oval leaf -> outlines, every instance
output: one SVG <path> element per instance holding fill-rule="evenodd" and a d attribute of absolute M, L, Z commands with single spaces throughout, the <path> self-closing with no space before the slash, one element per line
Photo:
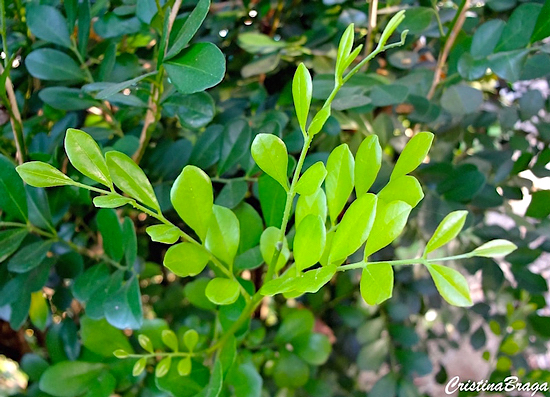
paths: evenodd
<path fill-rule="evenodd" d="M 199 339 L 199 336 L 196 330 L 192 329 L 189 330 L 188 330 L 184 333 L 183 340 L 185 345 L 189 351 L 193 351 L 197 344 Z"/>
<path fill-rule="evenodd" d="M 260 241 L 260 248 L 261 254 L 263 259 L 266 264 L 270 265 L 274 258 L 277 248 L 279 242 L 280 234 L 280 229 L 272 226 L 269 227 L 262 233 Z M 286 237 L 285 237 L 280 255 L 276 266 L 276 270 L 281 269 L 286 263 L 290 255 L 290 252 L 288 248 L 288 243 Z"/>
<path fill-rule="evenodd" d="M 377 195 L 379 199 L 387 203 L 397 200 L 405 202 L 414 208 L 424 197 L 423 189 L 418 181 L 415 177 L 409 175 L 405 175 L 398 178 L 391 180 Z"/>
<path fill-rule="evenodd" d="M 82 395 L 96 382 L 98 377 L 106 368 L 105 364 L 74 361 L 63 361 L 48 368 L 40 378 L 39 387 L 43 392 L 56 396 L 63 397 L 72 397 Z"/>
<path fill-rule="evenodd" d="M 68 55 L 60 51 L 48 48 L 43 48 L 32 51 L 26 58 L 25 65 L 32 76 L 42 80 L 61 81 L 80 81 L 85 79 L 86 75 L 79 67 L 77 63 Z"/>
<path fill-rule="evenodd" d="M 57 9 L 51 6 L 34 4 L 30 3 L 27 7 L 26 11 L 27 25 L 33 35 L 40 39 L 69 48 L 71 48 L 71 41 L 66 19 L 63 16 Z"/>
<path fill-rule="evenodd" d="M 89 178 L 106 186 L 112 186 L 112 182 L 106 162 L 98 145 L 92 137 L 86 133 L 80 130 L 68 128 L 65 138 L 65 149 L 68 157 L 71 163 L 76 169 Z"/>
<path fill-rule="evenodd" d="M 394 280 L 394 274 L 392 266 L 386 262 L 381 264 L 368 264 L 363 270 L 360 282 L 360 291 L 363 298 L 368 305 L 376 305 L 381 303 L 390 298 L 392 295 Z"/>
<path fill-rule="evenodd" d="M 213 216 L 211 217 L 205 241 L 205 247 L 215 256 L 223 261 L 230 267 L 232 266 L 239 246 L 240 236 L 240 228 L 238 218 L 230 209 L 216 205 L 213 205 Z"/>
<path fill-rule="evenodd" d="M 28 216 L 28 209 L 25 188 L 20 176 L 19 176 L 13 163 L 4 156 L 0 154 L 0 209 L 15 219 L 22 221 L 26 223 Z"/>
<path fill-rule="evenodd" d="M 292 92 L 294 103 L 294 105 L 299 124 L 304 134 L 306 130 L 306 125 L 310 107 L 312 96 L 312 81 L 310 73 L 303 63 L 300 63 L 294 75 L 292 86 Z"/>
<path fill-rule="evenodd" d="M 452 305 L 462 307 L 472 306 L 473 303 L 470 296 L 469 286 L 465 278 L 457 271 L 451 268 L 439 265 L 431 264 L 426 264 L 427 267 L 434 281 L 438 291 L 445 300 Z"/>
<path fill-rule="evenodd" d="M 488 242 L 484 244 L 472 251 L 473 256 L 492 257 L 505 256 L 517 249 L 517 246 L 509 241 L 502 239 L 497 239 Z"/>
<path fill-rule="evenodd" d="M 208 284 L 206 288 L 205 293 L 208 299 L 213 303 L 217 305 L 228 305 L 233 303 L 239 298 L 240 287 L 237 281 L 224 278 L 213 278 Z"/>
<path fill-rule="evenodd" d="M 377 135 L 370 135 L 361 143 L 355 157 L 355 166 L 354 170 L 355 180 L 355 188 L 357 197 L 367 192 L 375 181 L 381 166 L 382 156 L 382 150 Z"/>
<path fill-rule="evenodd" d="M 327 161 L 327 176 L 325 182 L 327 202 L 328 202 L 328 210 L 332 224 L 336 224 L 339 216 L 347 201 L 354 187 L 354 159 L 347 144 L 342 144 L 333 150 Z"/>
<path fill-rule="evenodd" d="M 308 215 L 299 225 L 297 228 L 293 247 L 296 266 L 299 272 L 310 267 L 318 262 L 323 252 L 326 241 L 326 231 L 324 223 L 320 216 L 316 215 Z"/>
<path fill-rule="evenodd" d="M 263 171 L 281 184 L 286 191 L 288 191 L 288 179 L 287 175 L 288 163 L 288 156 L 287 149 L 283 141 L 275 135 L 261 133 L 256 136 L 252 143 L 251 150 L 252 157 L 258 165 Z"/>
<path fill-rule="evenodd" d="M 28 184 L 35 187 L 49 187 L 69 185 L 75 185 L 74 181 L 49 164 L 37 161 L 31 161 L 18 166 L 16 169 L 22 179 Z"/>
<path fill-rule="evenodd" d="M 167 251 L 164 258 L 164 266 L 177 275 L 181 277 L 195 276 L 203 271 L 210 258 L 209 253 L 201 246 L 188 242 L 184 242 L 170 247 Z"/>
<path fill-rule="evenodd" d="M 189 165 L 184 168 L 172 187 L 170 194 L 172 205 L 182 220 L 194 230 L 202 241 L 205 241 L 207 230 L 213 210 L 213 194 L 211 181 L 207 174 L 199 168 L 194 166 Z"/>
<path fill-rule="evenodd" d="M 174 351 L 178 351 L 178 340 L 176 335 L 174 331 L 167 329 L 169 330 L 163 330 L 161 336 L 162 336 L 162 340 L 165 345 Z"/>
<path fill-rule="evenodd" d="M 420 132 L 412 138 L 410 140 L 405 147 L 399 157 L 390 178 L 392 180 L 409 173 L 416 169 L 424 160 L 430 149 L 434 136 L 431 132 Z"/>
<path fill-rule="evenodd" d="M 106 162 L 111 176 L 116 186 L 129 195 L 146 205 L 160 212 L 160 208 L 152 187 L 144 172 L 141 169 L 129 156 L 117 151 L 111 151 L 106 153 Z"/>
<path fill-rule="evenodd" d="M 305 171 L 298 181 L 296 185 L 295 189 L 298 194 L 308 196 L 314 194 L 319 189 L 325 178 L 327 174 L 327 172 L 323 162 L 319 161 L 314 164 Z"/>
<path fill-rule="evenodd" d="M 298 198 L 295 215 L 295 224 L 298 226 L 305 217 L 310 214 L 319 215 L 324 223 L 327 216 L 327 202 L 325 193 L 323 189 L 319 188 L 314 194 L 308 196 L 302 195 Z"/>
<path fill-rule="evenodd" d="M 457 236 L 463 228 L 468 212 L 466 211 L 454 211 L 446 216 L 438 226 L 435 232 L 426 245 L 425 254 L 427 254 L 446 244 Z"/>
<path fill-rule="evenodd" d="M 162 225 L 154 225 L 147 227 L 146 232 L 150 237 L 152 241 L 159 242 L 167 244 L 173 244 L 179 240 L 180 236 L 180 229 L 174 226 L 161 224 Z"/>

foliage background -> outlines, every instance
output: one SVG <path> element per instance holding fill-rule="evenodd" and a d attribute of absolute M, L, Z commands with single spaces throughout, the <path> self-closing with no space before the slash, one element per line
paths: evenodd
<path fill-rule="evenodd" d="M 298 63 L 303 61 L 314 73 L 314 99 L 324 99 L 330 92 L 338 40 L 348 23 L 356 23 L 356 41 L 371 49 L 387 19 L 400 8 L 408 11 L 400 29 L 410 29 L 406 44 L 370 62 L 367 71 L 353 78 L 337 97 L 333 114 L 314 144 L 305 166 L 326 158 L 334 147 L 346 141 L 354 153 L 364 136 L 376 133 L 384 149 L 383 167 L 372 191 L 378 191 L 388 179 L 392 164 L 410 136 L 425 129 L 437 134 L 428 162 L 416 172 L 427 194 L 397 243 L 377 254 L 379 260 L 416 256 L 441 219 L 451 210 L 470 210 L 466 228 L 448 254 L 461 253 L 496 237 L 513 241 L 520 248 L 503 260 L 477 258 L 458 263 L 469 276 L 475 303 L 471 309 L 453 308 L 442 302 L 427 274 L 411 266 L 398 269 L 393 299 L 378 307 L 366 307 L 358 292 L 358 274 L 347 271 L 317 293 L 290 302 L 277 298 L 265 303 L 252 321 L 238 355 L 236 369 L 228 375 L 225 395 L 270 395 L 345 396 L 356 395 L 385 396 L 441 395 L 441 385 L 460 371 L 464 377 L 501 379 L 512 372 L 525 381 L 549 381 L 548 341 L 550 326 L 548 309 L 549 193 L 550 128 L 548 79 L 550 71 L 550 2 L 503 0 L 451 2 L 273 1 L 215 2 L 192 43 L 213 43 L 221 49 L 227 62 L 224 81 L 208 90 L 174 78 L 178 73 L 149 75 L 102 99 L 100 91 L 155 70 L 168 4 L 147 1 L 25 1 L 3 2 L 2 34 L 5 59 L 2 83 L 9 74 L 18 106 L 3 89 L 3 125 L 0 131 L 0 209 L 0 305 L 2 353 L 17 361 L 30 382 L 18 392 L 31 396 L 45 396 L 39 381 L 47 368 L 57 367 L 65 387 L 72 378 L 77 385 L 75 393 L 60 388 L 57 395 L 109 395 L 114 391 L 125 396 L 192 396 L 207 384 L 209 372 L 197 363 L 192 383 L 176 375 L 157 379 L 150 369 L 140 377 L 132 377 L 132 362 L 111 356 L 116 348 L 140 351 L 137 335 L 148 335 L 155 349 L 164 349 L 159 334 L 170 327 L 180 338 L 189 328 L 199 331 L 199 345 L 207 345 L 218 323 L 223 329 L 240 310 L 238 303 L 216 313 L 204 296 L 205 277 L 179 279 L 161 266 L 165 246 L 151 242 L 143 230 L 151 223 L 147 216 L 129 208 L 116 211 L 94 209 L 88 192 L 70 186 L 45 190 L 28 187 L 17 195 L 27 202 L 29 225 L 15 235 L 8 222 L 25 221 L 5 202 L 6 193 L 16 184 L 13 167 L 18 157 L 49 162 L 77 179 L 61 148 L 66 128 L 79 128 L 91 134 L 105 149 L 114 148 L 131 156 L 145 151 L 140 163 L 152 181 L 163 211 L 172 217 L 169 189 L 184 165 L 193 164 L 207 170 L 216 186 L 216 202 L 237 211 L 243 232 L 240 265 L 257 284 L 261 259 L 255 249 L 263 228 L 280 223 L 280 190 L 260 175 L 249 154 L 251 140 L 259 132 L 279 134 L 293 155 L 301 149 L 302 137 L 293 113 L 290 82 Z M 117 266 L 132 266 L 140 275 L 123 283 L 115 277 Z M 197 4 L 184 0 L 174 33 Z M 197 64 L 207 69 L 221 64 L 212 52 Z M 455 364 L 463 356 L 480 358 L 480 368 L 467 360 L 460 367 Z M 146 119 L 150 145 L 139 145 Z M 112 289 L 103 295 L 92 287 L 112 282 Z M 44 242 L 44 232 L 58 239 L 52 246 Z M 154 111 L 149 119 L 145 112 L 152 97 Z M 296 340 L 294 328 L 306 331 Z M 123 317 L 112 310 L 122 305 Z M 15 271 L 18 262 L 30 267 Z"/>

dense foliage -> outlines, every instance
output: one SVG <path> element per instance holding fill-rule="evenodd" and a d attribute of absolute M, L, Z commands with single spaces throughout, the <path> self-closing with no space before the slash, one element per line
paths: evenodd
<path fill-rule="evenodd" d="M 414 379 L 429 375 L 442 385 L 451 377 L 434 348 L 447 353 L 467 342 L 490 364 L 488 378 L 498 381 L 513 373 L 524 381 L 550 381 L 550 372 L 538 368 L 533 355 L 546 351 L 550 322 L 546 309 L 548 286 L 536 261 L 550 250 L 548 239 L 549 191 L 537 184 L 550 173 L 548 78 L 550 74 L 550 2 L 493 0 L 484 4 L 326 1 L 320 2 L 263 1 L 237 2 L 81 1 L 1 2 L 3 51 L 2 92 L 5 116 L 0 142 L 0 316 L 9 324 L 0 343 L 7 355 L 19 361 L 30 382 L 23 395 L 36 396 L 182 396 L 339 395 L 419 396 Z M 517 211 L 517 201 L 532 196 L 525 213 Z M 434 384 L 420 393 L 439 395 Z"/>

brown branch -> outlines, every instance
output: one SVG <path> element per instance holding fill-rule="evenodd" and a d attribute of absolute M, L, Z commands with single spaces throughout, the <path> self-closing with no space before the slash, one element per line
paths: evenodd
<path fill-rule="evenodd" d="M 16 157 L 19 164 L 22 164 L 25 160 L 25 146 L 23 132 L 23 124 L 17 103 L 15 94 L 9 74 L 6 78 L 5 86 L 8 99 L 7 109 L 10 116 L 10 122 L 12 127 L 17 153 Z M 4 73 L 4 68 L 0 64 L 0 74 Z"/>
<path fill-rule="evenodd" d="M 364 57 L 366 57 L 372 52 L 374 31 L 376 28 L 377 22 L 378 4 L 378 0 L 370 0 L 369 5 L 368 28 L 367 36 L 366 37 L 365 42 Z M 362 67 L 363 71 L 366 71 L 368 68 L 368 62 Z"/>
<path fill-rule="evenodd" d="M 465 21 L 466 13 L 468 9 L 470 4 L 470 0 L 464 0 L 464 1 L 459 10 L 459 14 L 455 20 L 451 31 L 445 43 L 443 51 L 440 53 L 436 67 L 434 76 L 430 90 L 427 96 L 428 99 L 432 99 L 435 92 L 436 88 L 440 81 L 442 70 L 446 62 L 451 49 Z"/>

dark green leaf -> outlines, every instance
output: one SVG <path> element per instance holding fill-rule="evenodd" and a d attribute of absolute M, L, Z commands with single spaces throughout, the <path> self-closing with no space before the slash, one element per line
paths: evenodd
<path fill-rule="evenodd" d="M 222 137 L 220 160 L 218 168 L 218 173 L 221 175 L 230 170 L 237 165 L 250 148 L 250 144 L 252 132 L 248 122 L 244 119 L 234 119 L 225 126 Z"/>
<path fill-rule="evenodd" d="M 82 110 L 99 105 L 99 102 L 87 94 L 83 93 L 80 89 L 63 87 L 47 87 L 39 92 L 39 98 L 48 105 L 56 109 L 68 111 Z"/>
<path fill-rule="evenodd" d="M 24 239 L 28 234 L 27 229 L 19 228 L 20 229 L 15 229 L 3 231 L 0 231 L 0 263 L 5 260 L 18 249 Z"/>
<path fill-rule="evenodd" d="M 133 329 L 139 329 L 143 321 L 143 313 L 141 301 L 141 297 L 138 280 L 137 276 L 133 276 L 130 280 L 128 280 L 115 292 L 110 293 L 107 297 L 104 303 L 105 316 L 108 322 L 117 328 L 124 329 L 128 328 Z"/>
<path fill-rule="evenodd" d="M 95 321 L 85 315 L 80 321 L 81 328 L 80 333 L 82 340 L 82 345 L 92 352 L 107 358 L 111 358 L 115 350 L 122 350 L 128 353 L 133 353 L 134 351 L 128 340 L 121 330 L 115 328 L 104 319 Z"/>
<path fill-rule="evenodd" d="M 522 69 L 528 54 L 529 54 L 529 50 L 525 49 L 521 49 L 512 51 L 502 52 L 493 54 L 488 57 L 489 66 L 496 75 L 503 79 L 507 80 L 512 83 L 518 80 L 521 74 Z M 467 107 L 471 109 L 471 106 Z"/>
<path fill-rule="evenodd" d="M 103 239 L 103 246 L 106 254 L 116 261 L 118 262 L 122 259 L 124 251 L 122 230 L 116 211 L 109 209 L 102 209 L 98 211 L 96 219 L 98 227 Z"/>
<path fill-rule="evenodd" d="M 76 361 L 63 361 L 48 368 L 41 377 L 39 384 L 40 390 L 46 393 L 61 397 L 75 397 L 85 393 L 92 384 L 97 381 L 97 377 L 106 369 L 105 365 L 100 363 L 92 363 Z"/>
<path fill-rule="evenodd" d="M 15 168 L 14 164 L 5 157 L 0 154 L 0 208 L 8 215 L 18 220 L 25 222 L 27 221 L 28 214 L 28 210 L 25 189 L 22 181 Z"/>
<path fill-rule="evenodd" d="M 52 245 L 52 241 L 38 241 L 22 247 L 7 263 L 8 271 L 19 273 L 25 273 L 37 267 L 45 258 Z"/>
<path fill-rule="evenodd" d="M 63 81 L 80 81 L 85 79 L 86 75 L 72 58 L 66 54 L 60 51 L 48 48 L 43 48 L 32 51 L 26 58 L 25 64 L 29 72 L 32 76 L 42 80 Z"/>
<path fill-rule="evenodd" d="M 167 60 L 177 55 L 188 44 L 200 27 L 205 18 L 208 13 L 210 6 L 210 0 L 199 0 L 196 6 L 187 19 L 184 24 L 178 32 L 174 40 L 165 57 L 166 61 Z"/>
<path fill-rule="evenodd" d="M 530 43 L 533 43 L 537 41 L 542 40 L 550 35 L 550 21 L 548 17 L 550 14 L 550 2 L 545 1 L 536 21 L 535 26 L 533 30 L 533 33 L 530 39 Z"/>
<path fill-rule="evenodd" d="M 27 25 L 30 30 L 37 38 L 69 48 L 72 46 L 67 24 L 67 22 L 60 12 L 55 8 L 51 6 L 34 4 L 30 3 L 27 7 L 26 11 Z"/>

